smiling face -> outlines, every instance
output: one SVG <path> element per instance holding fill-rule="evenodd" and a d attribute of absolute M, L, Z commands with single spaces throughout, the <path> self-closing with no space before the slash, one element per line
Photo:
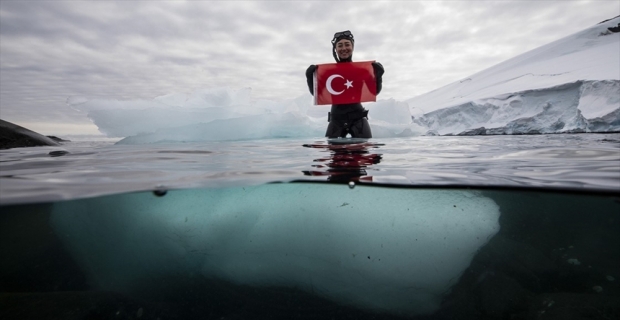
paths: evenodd
<path fill-rule="evenodd" d="M 354 48 L 353 44 L 350 40 L 344 39 L 340 40 L 336 43 L 336 52 L 340 61 L 346 60 L 351 58 Z"/>

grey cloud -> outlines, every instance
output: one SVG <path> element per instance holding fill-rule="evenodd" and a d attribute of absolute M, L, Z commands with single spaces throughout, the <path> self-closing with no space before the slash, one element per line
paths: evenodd
<path fill-rule="evenodd" d="M 307 93 L 304 72 L 309 64 L 333 62 L 330 40 L 334 32 L 350 29 L 356 36 L 355 59 L 378 59 L 386 68 L 382 98 L 406 99 L 462 78 L 518 54 L 577 31 L 620 13 L 613 2 L 539 2 L 507 1 L 385 2 L 285 1 L 150 2 L 138 1 L 108 2 L 43 1 L 13 2 L 1 1 L 0 6 L 0 78 L 2 83 L 0 105 L 3 115 L 25 119 L 59 117 L 66 119 L 81 116 L 64 105 L 67 96 L 82 95 L 94 98 L 147 99 L 173 92 L 187 92 L 194 88 L 219 86 L 252 87 L 254 98 L 286 99 Z"/>

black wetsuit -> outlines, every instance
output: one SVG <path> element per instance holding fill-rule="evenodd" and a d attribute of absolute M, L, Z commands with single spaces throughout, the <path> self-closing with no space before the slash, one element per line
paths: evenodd
<path fill-rule="evenodd" d="M 351 104 L 338 104 L 332 105 L 329 115 L 329 122 L 325 136 L 329 138 L 333 138 L 344 137 L 348 134 L 355 138 L 372 138 L 372 133 L 367 118 L 368 111 L 364 109 L 361 103 L 353 103 Z M 375 70 L 375 74 L 377 94 L 379 94 L 382 88 L 382 83 L 383 67 L 378 63 L 372 63 Z M 310 67 L 306 73 L 308 87 L 312 95 L 314 95 L 313 88 L 313 69 L 310 73 Z M 341 61 L 344 62 L 352 62 L 350 61 Z"/>

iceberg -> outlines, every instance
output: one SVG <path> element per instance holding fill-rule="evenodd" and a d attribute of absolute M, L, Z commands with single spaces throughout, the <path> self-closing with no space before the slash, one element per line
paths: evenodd
<path fill-rule="evenodd" d="M 174 93 L 148 100 L 137 100 L 127 101 L 98 99 L 90 100 L 84 97 L 71 97 L 66 101 L 72 108 L 86 112 L 88 116 L 98 127 L 100 131 L 110 137 L 122 137 L 118 144 L 138 144 L 172 142 L 224 141 L 281 138 L 318 138 L 324 136 L 327 125 L 327 114 L 329 107 L 313 106 L 311 95 L 306 95 L 282 101 L 252 100 L 250 88 L 235 89 L 231 88 L 203 88 L 188 94 Z M 370 110 L 370 120 L 374 137 L 396 137 L 421 135 L 425 129 L 412 122 L 408 106 L 404 103 L 390 99 L 364 105 Z"/>
<path fill-rule="evenodd" d="M 520 55 L 466 78 L 425 94 L 406 100 L 416 123 L 442 134 L 470 133 L 475 134 L 512 134 L 590 132 L 620 132 L 620 44 L 620 34 L 617 27 L 620 23 L 620 16 Z"/>
<path fill-rule="evenodd" d="M 243 286 L 292 288 L 318 295 L 342 304 L 373 311 L 405 315 L 428 314 L 435 312 L 440 306 L 442 299 L 457 282 L 476 254 L 499 230 L 499 207 L 494 201 L 475 191 L 406 189 L 359 186 L 351 189 L 346 185 L 306 183 L 281 183 L 253 186 L 207 189 L 175 190 L 156 196 L 151 192 L 126 194 L 53 203 L 51 224 L 88 278 L 94 288 L 130 294 L 159 289 L 171 276 L 190 277 L 200 275 L 207 279 L 219 279 Z"/>

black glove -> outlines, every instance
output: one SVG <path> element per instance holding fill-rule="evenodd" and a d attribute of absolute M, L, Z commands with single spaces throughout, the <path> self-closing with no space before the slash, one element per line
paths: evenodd
<path fill-rule="evenodd" d="M 375 77 L 380 78 L 384 73 L 384 69 L 382 65 L 378 62 L 374 61 L 376 62 L 372 62 L 372 66 L 374 70 L 375 76 Z"/>
<path fill-rule="evenodd" d="M 307 83 L 309 90 L 312 95 L 314 94 L 313 89 L 313 75 L 318 66 L 315 65 L 311 65 L 307 68 L 306 73 Z"/>
<path fill-rule="evenodd" d="M 382 76 L 384 73 L 384 69 L 382 65 L 378 62 L 372 62 L 372 66 L 375 74 L 376 85 L 377 93 L 378 94 L 381 92 L 382 88 Z"/>
<path fill-rule="evenodd" d="M 313 74 L 317 68 L 317 66 L 315 65 L 311 65 L 307 68 L 306 73 L 306 77 L 309 78 L 307 77 L 312 77 L 313 75 Z"/>

